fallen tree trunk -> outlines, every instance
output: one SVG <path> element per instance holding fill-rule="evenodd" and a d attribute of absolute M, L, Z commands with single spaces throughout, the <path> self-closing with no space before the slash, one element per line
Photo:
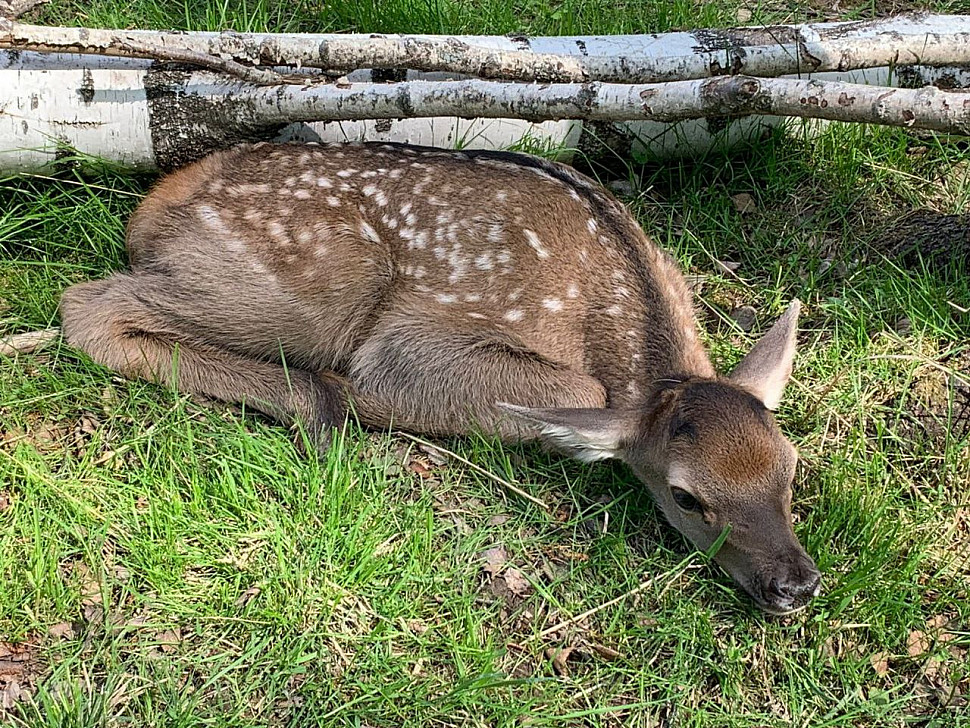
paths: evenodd
<path fill-rule="evenodd" d="M 610 84 L 546 86 L 468 81 L 465 86 L 420 84 L 424 81 L 455 79 L 454 74 L 364 68 L 347 73 L 340 84 L 259 88 L 221 75 L 143 59 L 58 53 L 0 52 L 0 170 L 29 171 L 53 162 L 72 164 L 89 154 L 132 169 L 174 169 L 218 147 L 245 140 L 275 138 L 313 140 L 371 139 L 443 146 L 550 148 L 596 157 L 606 153 L 638 158 L 696 154 L 713 146 L 755 140 L 785 117 L 762 113 L 889 123 L 961 131 L 959 111 L 944 108 L 943 120 L 929 121 L 927 115 L 957 97 L 895 94 L 876 102 L 869 92 L 811 86 L 777 86 L 773 92 L 758 80 L 758 92 L 742 103 L 741 85 L 720 81 L 702 94 L 700 84 L 668 89 L 640 86 L 634 95 Z M 523 38 L 491 37 L 458 39 L 476 46 L 536 55 L 642 58 L 691 74 L 717 74 L 757 56 L 754 48 L 769 48 L 769 39 L 811 35 L 807 29 L 828 40 L 915 33 L 920 18 L 909 17 L 887 21 L 762 29 L 755 28 L 642 36 Z M 813 75 L 812 79 L 878 85 L 922 86 L 931 82 L 947 88 L 970 86 L 970 70 L 953 67 L 900 66 Z M 287 36 L 190 33 L 169 35 L 183 41 L 230 44 L 239 39 L 241 51 L 213 61 L 239 63 L 251 61 L 249 53 L 283 43 Z M 968 19 L 928 16 L 925 28 L 963 32 Z M 322 76 L 316 69 L 260 68 L 251 71 L 296 74 L 317 82 Z M 342 36 L 296 36 L 312 45 Z M 408 80 L 410 86 L 371 83 Z M 656 100 L 635 97 L 658 92 Z M 782 42 L 781 56 L 791 56 Z"/>
<path fill-rule="evenodd" d="M 729 73 L 768 77 L 913 64 L 933 67 L 970 65 L 970 16 L 937 16 L 915 15 L 873 21 L 699 31 L 661 35 L 619 36 L 576 41 L 576 52 L 557 52 L 541 42 L 515 38 L 354 35 L 311 35 L 180 33 L 152 31 L 51 27 L 0 22 L 0 49 L 5 49 L 185 61 L 235 74 L 252 83 L 283 83 L 287 80 L 268 71 L 245 70 L 254 66 L 313 68 L 342 73 L 362 69 L 408 69 L 504 80 L 576 83 L 599 81 L 614 83 L 652 83 L 703 78 Z"/>

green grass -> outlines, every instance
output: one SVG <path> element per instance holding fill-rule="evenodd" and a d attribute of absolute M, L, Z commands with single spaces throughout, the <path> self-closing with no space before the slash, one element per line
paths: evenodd
<path fill-rule="evenodd" d="M 797 368 L 779 419 L 802 453 L 795 488 L 798 535 L 824 572 L 824 593 L 807 611 L 787 619 L 767 617 L 665 523 L 622 466 L 583 466 L 540 452 L 471 438 L 442 443 L 489 473 L 516 483 L 552 507 L 548 513 L 458 460 L 438 466 L 410 440 L 348 427 L 324 462 L 300 457 L 287 431 L 232 408 L 202 403 L 149 384 L 121 380 L 65 347 L 0 361 L 0 505 L 0 629 L 0 643 L 27 645 L 32 654 L 30 696 L 0 718 L 19 726 L 402 726 L 461 725 L 484 726 L 957 726 L 970 723 L 966 703 L 945 701 L 953 685 L 970 692 L 970 434 L 947 418 L 945 372 L 970 370 L 970 286 L 966 249 L 944 261 L 903 260 L 888 253 L 884 237 L 913 209 L 946 214 L 966 212 L 970 155 L 966 144 L 892 130 L 832 125 L 814 137 L 795 126 L 744 154 L 627 169 L 635 192 L 627 201 L 646 229 L 704 282 L 698 308 L 716 363 L 728 369 L 752 343 L 729 318 L 735 306 L 754 305 L 762 330 L 795 295 L 805 303 Z M 610 33 L 731 24 L 736 4 L 481 1 L 239 3 L 94 0 L 52 3 L 43 21 L 96 25 L 298 31 Z M 104 173 L 94 178 L 19 178 L 0 181 L 0 333 L 56 326 L 56 299 L 65 286 L 124 267 L 123 226 L 151 180 Z M 523 598 L 493 595 L 479 554 L 500 544 L 532 587 Z M 833 11 L 808 4 L 754 7 L 754 21 L 805 20 Z M 653 576 L 652 584 L 554 635 L 542 631 L 629 592 Z M 565 675 L 553 669 L 554 650 L 574 646 Z M 756 209 L 741 216 L 731 199 L 741 192 L 755 197 Z M 881 8 L 861 2 L 841 11 L 841 17 L 864 17 Z M 739 262 L 736 275 L 722 273 L 719 260 Z M 937 419 L 911 420 L 929 408 Z"/>

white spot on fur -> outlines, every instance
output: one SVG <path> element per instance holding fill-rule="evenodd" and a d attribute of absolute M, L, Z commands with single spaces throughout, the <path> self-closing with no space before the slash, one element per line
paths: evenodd
<path fill-rule="evenodd" d="M 349 169 L 344 169 L 337 172 L 337 176 L 344 178 L 348 178 L 354 174 L 359 170 L 351 168 L 347 168 Z"/>
<path fill-rule="evenodd" d="M 467 316 L 474 319 L 484 319 L 487 317 L 486 316 L 480 313 L 476 312 L 469 312 L 468 311 Z"/>
<path fill-rule="evenodd" d="M 366 239 L 377 244 L 381 242 L 377 232 L 370 224 L 365 221 L 361 220 L 359 224 L 360 234 Z"/>
<path fill-rule="evenodd" d="M 285 187 L 282 187 L 278 189 L 277 194 L 280 196 L 289 196 L 293 194 L 291 190 L 290 189 Z"/>
<path fill-rule="evenodd" d="M 476 257 L 474 263 L 476 268 L 483 271 L 488 271 L 493 269 L 492 255 L 489 251 Z"/>
<path fill-rule="evenodd" d="M 494 222 L 489 224 L 487 235 L 488 241 L 492 243 L 499 243 L 503 241 L 505 236 L 504 233 L 504 229 L 501 223 L 496 223 Z"/>
<path fill-rule="evenodd" d="M 391 217 L 387 215 L 382 215 L 382 223 L 390 229 L 394 229 L 398 226 L 398 222 L 397 218 Z"/>
<path fill-rule="evenodd" d="M 506 201 L 508 198 L 507 192 L 503 190 L 496 191 L 495 198 L 496 200 L 502 202 Z"/>
<path fill-rule="evenodd" d="M 563 307 L 563 303 L 560 299 L 550 298 L 544 299 L 542 304 L 545 308 L 555 312 L 561 311 Z"/>
<path fill-rule="evenodd" d="M 507 249 L 502 249 L 496 256 L 496 261 L 500 264 L 505 264 L 511 261 L 511 252 Z"/>
<path fill-rule="evenodd" d="M 617 316 L 621 315 L 623 311 L 621 307 L 617 305 L 613 305 L 606 309 L 606 313 L 612 316 Z"/>
<path fill-rule="evenodd" d="M 418 279 L 425 277 L 427 273 L 426 269 L 422 266 L 417 266 L 414 270 L 413 276 Z"/>
<path fill-rule="evenodd" d="M 377 176 L 377 172 L 372 170 L 368 170 L 368 171 L 361 172 L 360 175 L 363 178 L 372 178 Z"/>
<path fill-rule="evenodd" d="M 436 294 L 435 298 L 439 303 L 444 304 L 451 304 L 457 302 L 457 296 L 450 294 Z"/>
<path fill-rule="evenodd" d="M 507 300 L 512 301 L 517 301 L 520 297 L 523 289 L 518 289 L 513 291 L 507 295 Z"/>
<path fill-rule="evenodd" d="M 297 189 L 293 194 L 294 197 L 298 199 L 306 200 L 311 198 L 311 194 L 308 190 L 302 189 Z"/>
<path fill-rule="evenodd" d="M 375 201 L 378 206 L 382 207 L 387 204 L 387 198 L 384 192 L 379 189 L 375 195 Z"/>
<path fill-rule="evenodd" d="M 388 177 L 392 179 L 397 179 L 401 177 L 404 172 L 400 169 L 395 168 L 388 173 Z"/>
<path fill-rule="evenodd" d="M 543 246 L 541 241 L 536 233 L 529 229 L 523 229 L 523 232 L 529 244 L 535 251 L 537 255 L 540 259 L 545 259 L 550 256 L 549 252 Z"/>
<path fill-rule="evenodd" d="M 567 288 L 566 294 L 568 298 L 573 299 L 577 298 L 579 295 L 579 288 L 575 283 L 571 283 Z"/>
<path fill-rule="evenodd" d="M 587 228 L 591 234 L 596 234 L 598 229 L 598 225 L 595 219 L 589 218 L 587 221 Z"/>
<path fill-rule="evenodd" d="M 411 211 L 412 207 L 412 203 L 408 202 L 400 207 L 399 212 L 401 216 L 406 216 Z"/>
<path fill-rule="evenodd" d="M 614 290 L 614 295 L 617 297 L 628 297 L 630 293 L 629 289 L 624 286 L 617 286 Z"/>
<path fill-rule="evenodd" d="M 480 302 L 482 298 L 481 294 L 465 294 L 463 301 L 470 303 Z"/>
<path fill-rule="evenodd" d="M 334 196 L 328 196 L 326 199 L 328 205 L 332 207 L 339 207 L 341 204 L 340 199 Z"/>
<path fill-rule="evenodd" d="M 510 322 L 515 322 L 519 321 L 523 318 L 524 314 L 522 310 L 518 309 L 511 309 L 506 312 L 503 317 L 506 320 Z"/>
<path fill-rule="evenodd" d="M 323 177 L 318 177 L 315 182 L 316 186 L 324 189 L 328 189 L 333 187 L 333 183 L 329 178 Z"/>
<path fill-rule="evenodd" d="M 376 186 L 372 184 L 368 184 L 362 188 L 362 192 L 365 196 L 369 197 L 374 195 L 378 191 Z"/>
<path fill-rule="evenodd" d="M 302 243 L 307 244 L 314 238 L 313 234 L 308 230 L 302 230 L 297 233 L 297 237 L 298 241 Z"/>

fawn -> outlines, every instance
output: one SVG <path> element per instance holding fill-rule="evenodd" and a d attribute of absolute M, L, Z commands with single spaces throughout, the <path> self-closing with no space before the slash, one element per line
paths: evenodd
<path fill-rule="evenodd" d="M 615 457 L 628 464 L 649 489 L 669 521 L 701 549 L 711 546 L 728 525 L 731 530 L 716 558 L 765 611 L 782 614 L 801 607 L 819 592 L 820 574 L 792 531 L 791 486 L 798 454 L 772 418 L 792 369 L 799 304 L 795 302 L 728 377 L 718 377 L 698 337 L 690 293 L 675 263 L 645 235 L 628 211 L 598 184 L 568 167 L 522 154 L 484 151 L 456 152 L 394 144 L 263 144 L 220 151 L 161 180 L 132 216 L 126 236 L 132 272 L 71 286 L 59 303 L 66 341 L 113 370 L 227 401 L 243 402 L 284 423 L 303 425 L 322 453 L 351 408 L 362 423 L 442 436 L 483 430 L 508 440 L 542 438 L 585 462 Z"/>

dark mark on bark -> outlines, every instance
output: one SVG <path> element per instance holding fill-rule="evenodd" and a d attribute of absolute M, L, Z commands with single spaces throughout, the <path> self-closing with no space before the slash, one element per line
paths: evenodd
<path fill-rule="evenodd" d="M 528 36 L 521 34 L 509 34 L 509 39 L 516 47 L 517 50 L 531 50 L 531 40 Z"/>
<path fill-rule="evenodd" d="M 39 105 L 39 97 L 36 93 L 31 95 L 30 106 L 31 110 L 36 110 Z"/>
<path fill-rule="evenodd" d="M 401 82 L 406 80 L 407 73 L 407 69 L 391 68 L 386 69 L 371 69 L 371 79 L 373 83 Z"/>
<path fill-rule="evenodd" d="M 912 110 L 908 109 L 903 109 L 901 113 L 903 119 L 907 125 L 911 125 L 916 121 L 916 117 Z"/>
<path fill-rule="evenodd" d="M 78 93 L 80 97 L 85 104 L 89 104 L 93 101 L 95 94 L 94 83 L 93 76 L 90 69 L 86 68 L 82 72 L 82 81 Z"/>
<path fill-rule="evenodd" d="M 594 108 L 597 95 L 598 84 L 594 83 L 583 83 L 576 94 L 575 101 L 582 109 L 588 113 Z"/>
<path fill-rule="evenodd" d="M 380 133 L 384 133 L 389 132 L 392 128 L 394 122 L 390 119 L 379 119 L 375 121 L 375 131 Z"/>
<path fill-rule="evenodd" d="M 251 100 L 237 97 L 231 93 L 219 94 L 207 98 L 189 91 L 188 86 L 192 73 L 184 67 L 156 62 L 148 69 L 144 84 L 149 114 L 149 124 L 155 161 L 161 171 L 170 171 L 202 158 L 213 151 L 246 141 L 266 140 L 275 137 L 285 124 L 267 124 L 259 122 Z"/>
<path fill-rule="evenodd" d="M 840 107 L 847 107 L 853 105 L 856 100 L 857 96 L 848 96 L 846 92 L 841 92 L 837 101 L 837 102 Z"/>
<path fill-rule="evenodd" d="M 585 56 L 589 55 L 585 41 L 578 38 L 575 42 L 579 51 L 580 51 L 581 55 Z"/>
<path fill-rule="evenodd" d="M 750 28 L 715 30 L 705 29 L 692 31 L 691 34 L 697 44 L 692 48 L 696 52 L 731 51 L 735 52 L 744 46 L 757 46 L 774 45 L 797 42 L 798 33 L 789 26 L 767 26 L 762 28 Z"/>
<path fill-rule="evenodd" d="M 409 94 L 406 89 L 402 88 L 396 96 L 396 103 L 402 112 L 402 117 L 407 118 L 413 117 L 414 113 L 414 109 Z"/>
<path fill-rule="evenodd" d="M 900 88 L 921 88 L 925 86 L 932 85 L 943 90 L 961 90 L 970 87 L 970 74 L 965 70 L 962 78 L 954 72 L 920 66 L 910 65 L 906 66 L 900 66 L 895 69 Z"/>

